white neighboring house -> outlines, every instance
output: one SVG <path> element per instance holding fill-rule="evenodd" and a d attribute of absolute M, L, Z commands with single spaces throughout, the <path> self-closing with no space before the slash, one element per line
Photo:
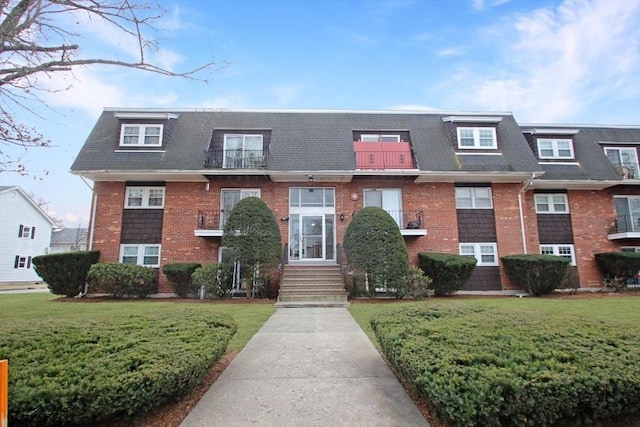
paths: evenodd
<path fill-rule="evenodd" d="M 0 186 L 0 284 L 15 283 L 42 282 L 41 278 L 36 273 L 32 264 L 32 258 L 36 256 L 46 254 L 50 245 L 52 230 L 56 227 L 55 222 L 18 186 Z"/>
<path fill-rule="evenodd" d="M 57 253 L 75 251 L 85 251 L 87 247 L 87 228 L 63 228 L 61 229 L 54 229 L 52 235 L 49 253 Z"/>

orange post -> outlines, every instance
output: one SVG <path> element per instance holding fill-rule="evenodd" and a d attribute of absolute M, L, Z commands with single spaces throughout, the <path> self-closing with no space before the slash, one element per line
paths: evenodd
<path fill-rule="evenodd" d="M 0 360 L 0 427 L 8 427 L 8 360 Z"/>

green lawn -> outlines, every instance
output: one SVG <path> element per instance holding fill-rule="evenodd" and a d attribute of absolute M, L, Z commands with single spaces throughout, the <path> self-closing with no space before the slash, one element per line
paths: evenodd
<path fill-rule="evenodd" d="M 228 347 L 228 351 L 240 351 L 266 321 L 276 311 L 272 304 L 248 304 L 226 303 L 222 302 L 210 303 L 193 300 L 162 301 L 158 300 L 128 301 L 86 299 L 79 302 L 55 301 L 61 297 L 45 293 L 36 294 L 12 294 L 0 295 L 0 330 L 8 328 L 10 324 L 18 326 L 25 323 L 42 322 L 48 322 L 52 320 L 70 322 L 82 322 L 88 319 L 108 321 L 109 317 L 131 314 L 157 313 L 172 309 L 186 304 L 195 309 L 213 313 L 219 313 L 231 315 L 237 324 L 238 329 Z"/>

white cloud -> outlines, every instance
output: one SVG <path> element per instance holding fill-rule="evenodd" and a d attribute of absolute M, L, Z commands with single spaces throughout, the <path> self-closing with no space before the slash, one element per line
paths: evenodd
<path fill-rule="evenodd" d="M 465 50 L 463 48 L 459 47 L 450 47 L 448 48 L 444 48 L 435 53 L 439 56 L 456 56 L 465 54 Z"/>
<path fill-rule="evenodd" d="M 494 28 L 487 32 L 490 36 L 489 44 L 502 44 L 498 60 L 491 64 L 459 64 L 446 88 L 454 101 L 472 108 L 515 111 L 519 120 L 549 122 L 568 121 L 603 103 L 640 97 L 640 26 L 640 3 L 633 1 L 606 2 L 582 0 L 566 0 L 557 7 L 537 9 L 530 13 L 511 16 L 499 23 L 499 30 Z"/>
<path fill-rule="evenodd" d="M 481 11 L 485 9 L 486 5 L 484 0 L 472 0 L 472 6 L 475 10 Z M 489 2 L 489 6 L 491 7 L 495 7 L 500 6 L 507 3 L 511 1 L 512 0 L 493 0 Z"/>

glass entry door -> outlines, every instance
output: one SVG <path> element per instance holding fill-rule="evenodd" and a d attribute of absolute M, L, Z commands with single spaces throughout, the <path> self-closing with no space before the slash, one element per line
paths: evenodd
<path fill-rule="evenodd" d="M 313 216 L 301 215 L 301 237 L 300 246 L 302 250 L 301 259 L 306 260 L 320 260 L 324 259 L 323 242 L 323 216 Z"/>
<path fill-rule="evenodd" d="M 309 261 L 334 260 L 335 243 L 334 234 L 334 214 L 290 214 L 290 240 L 289 244 L 290 252 L 290 259 L 296 261 Z"/>

